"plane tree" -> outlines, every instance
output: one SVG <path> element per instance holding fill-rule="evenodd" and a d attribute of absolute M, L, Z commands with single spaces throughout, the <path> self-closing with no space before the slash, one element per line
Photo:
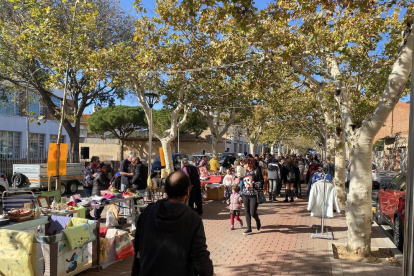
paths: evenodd
<path fill-rule="evenodd" d="M 69 136 L 71 144 L 70 149 L 70 158 L 73 163 L 79 160 L 79 145 L 80 123 L 81 117 L 87 107 L 97 103 L 112 103 L 116 97 L 123 97 L 125 92 L 122 80 L 116 79 L 110 70 L 117 68 L 119 54 L 132 39 L 134 25 L 130 16 L 122 11 L 116 2 L 108 0 L 77 1 L 73 0 L 61 1 L 47 0 L 43 1 L 29 0 L 18 0 L 12 1 L 0 0 L 0 80 L 1 84 L 15 90 L 29 90 L 39 95 L 42 103 L 47 107 L 53 117 L 60 120 L 62 115 L 61 96 L 55 90 L 63 89 L 66 76 L 68 80 L 68 100 L 66 108 L 68 114 L 63 121 L 63 125 Z"/>
<path fill-rule="evenodd" d="M 101 109 L 91 114 L 90 118 L 88 120 L 88 126 L 90 130 L 94 133 L 102 135 L 106 132 L 109 132 L 119 139 L 121 143 L 120 146 L 121 156 L 121 160 L 123 160 L 123 148 L 125 140 L 136 130 L 147 128 L 149 126 L 145 120 L 145 114 L 142 107 L 136 107 L 119 105 L 117 106 L 113 106 Z"/>

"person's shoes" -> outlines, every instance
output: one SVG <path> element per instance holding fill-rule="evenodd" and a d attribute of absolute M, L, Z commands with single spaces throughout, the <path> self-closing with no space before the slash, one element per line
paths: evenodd
<path fill-rule="evenodd" d="M 248 229 L 242 233 L 245 235 L 251 235 L 252 234 L 252 230 L 250 229 Z"/>
<path fill-rule="evenodd" d="M 297 195 L 295 198 L 296 199 L 298 199 Z"/>
<path fill-rule="evenodd" d="M 294 200 L 295 199 L 291 198 L 290 202 L 294 202 Z"/>
<path fill-rule="evenodd" d="M 282 202 L 289 202 L 287 198 Z"/>
<path fill-rule="evenodd" d="M 235 229 L 233 224 L 232 226 L 231 224 L 230 229 L 230 230 L 234 230 Z"/>
<path fill-rule="evenodd" d="M 261 229 L 261 223 L 260 219 L 257 223 L 257 230 L 260 231 Z"/>
<path fill-rule="evenodd" d="M 274 197 L 272 201 L 274 202 L 278 202 L 279 201 L 275 198 Z"/>
<path fill-rule="evenodd" d="M 241 221 L 239 222 L 241 229 L 243 226 L 243 221 Z"/>

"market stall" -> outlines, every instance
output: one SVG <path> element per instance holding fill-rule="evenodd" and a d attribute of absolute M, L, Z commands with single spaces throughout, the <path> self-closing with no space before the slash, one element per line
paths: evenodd
<path fill-rule="evenodd" d="M 224 186 L 222 183 L 224 176 L 225 175 L 211 175 L 206 179 L 201 181 L 201 183 L 202 189 L 205 194 L 204 198 L 206 198 L 212 200 L 219 200 L 223 198 L 224 190 Z"/>
<path fill-rule="evenodd" d="M 120 209 L 120 203 L 126 203 L 123 207 L 129 210 L 122 212 L 131 218 L 132 231 L 135 229 L 135 218 L 137 202 L 143 198 L 137 194 L 129 193 L 124 194 L 105 191 L 101 197 L 83 198 L 75 194 L 70 199 L 62 198 L 60 203 L 55 202 L 50 203 L 46 197 L 37 197 L 34 203 L 33 209 L 28 208 L 29 205 L 24 205 L 20 208 L 6 210 L 0 219 L 0 274 L 13 276 L 18 275 L 53 276 L 74 275 L 92 267 L 105 268 L 115 262 L 134 254 L 133 245 L 128 232 L 114 227 L 102 227 L 98 221 L 84 219 L 85 213 L 94 208 L 106 207 L 113 212 Z"/>

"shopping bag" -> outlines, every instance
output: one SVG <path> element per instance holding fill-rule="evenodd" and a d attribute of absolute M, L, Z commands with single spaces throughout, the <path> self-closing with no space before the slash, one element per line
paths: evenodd
<path fill-rule="evenodd" d="M 263 191 L 261 190 L 260 190 L 257 195 L 258 204 L 262 204 L 262 203 L 266 202 L 266 198 Z"/>
<path fill-rule="evenodd" d="M 108 210 L 106 216 L 106 227 L 113 227 L 118 226 L 118 220 L 117 220 L 115 215 L 113 211 L 114 210 Z"/>
<path fill-rule="evenodd" d="M 126 258 L 135 254 L 133 244 L 130 238 L 128 233 L 125 231 L 118 230 L 116 236 L 115 242 L 116 260 L 118 260 Z"/>

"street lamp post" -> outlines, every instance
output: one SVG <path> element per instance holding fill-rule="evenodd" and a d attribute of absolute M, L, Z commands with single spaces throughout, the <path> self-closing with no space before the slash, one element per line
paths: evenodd
<path fill-rule="evenodd" d="M 154 105 L 157 101 L 159 97 L 159 95 L 155 93 L 145 93 L 146 100 L 148 105 L 150 109 L 149 124 L 149 146 L 148 157 L 149 155 L 148 164 L 148 175 L 151 175 L 152 157 L 152 129 L 153 125 L 152 120 L 152 110 Z"/>

